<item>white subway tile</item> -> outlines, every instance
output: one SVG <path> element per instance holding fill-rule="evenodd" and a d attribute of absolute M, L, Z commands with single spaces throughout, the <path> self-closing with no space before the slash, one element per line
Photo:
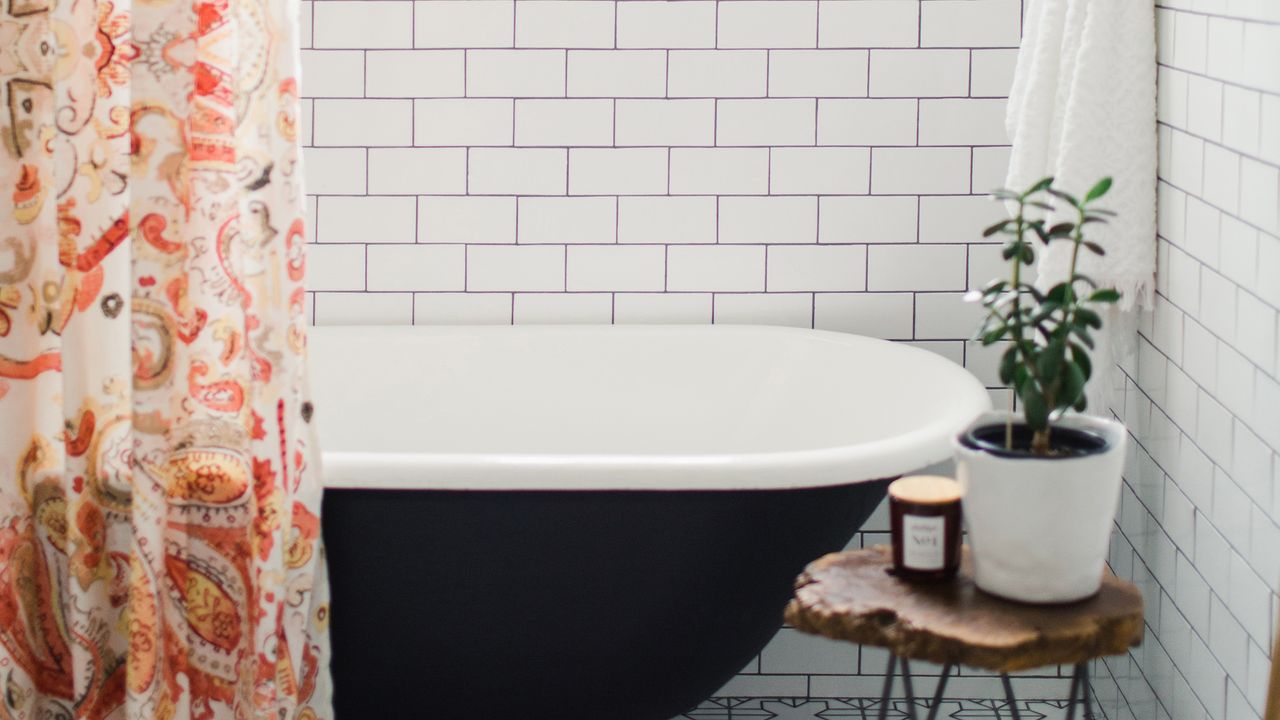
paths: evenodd
<path fill-rule="evenodd" d="M 569 151 L 569 194 L 608 194 L 619 195 L 658 194 L 666 192 L 668 175 L 668 151 L 664 148 L 636 148 L 610 149 L 574 148 Z"/>
<path fill-rule="evenodd" d="M 920 101 L 919 116 L 919 145 L 1007 145 L 1010 141 L 1005 127 L 1006 101 L 1002 99 L 933 99 Z"/>
<path fill-rule="evenodd" d="M 418 235 L 419 243 L 507 244 L 516 242 L 516 199 L 512 197 L 467 197 L 431 196 L 419 198 L 418 221 L 419 226 Z"/>
<path fill-rule="evenodd" d="M 616 238 L 616 199 L 607 197 L 525 197 L 518 200 L 518 228 L 517 242 L 522 244 L 613 243 Z"/>
<path fill-rule="evenodd" d="M 315 114 L 314 143 L 319 146 L 407 146 L 412 144 L 412 103 L 408 100 L 323 99 L 314 101 Z"/>
<path fill-rule="evenodd" d="M 979 326 L 985 311 L 981 304 L 966 302 L 962 293 L 916 293 L 916 314 L 915 335 L 916 339 L 947 339 L 964 340 L 972 337 Z M 872 250 L 882 249 L 905 250 L 909 246 L 881 246 Z"/>
<path fill-rule="evenodd" d="M 476 194 L 503 194 L 554 195 L 564 194 L 566 189 L 567 151 L 563 149 L 539 148 L 470 148 L 469 153 L 469 192 Z"/>
<path fill-rule="evenodd" d="M 375 148 L 369 150 L 368 168 L 369 176 L 369 192 L 376 194 L 460 194 L 466 191 L 467 161 L 465 148 L 397 148 L 391 149 Z"/>
<path fill-rule="evenodd" d="M 867 95 L 868 55 L 866 50 L 772 50 L 769 55 L 768 78 L 768 94 L 772 97 L 863 97 Z"/>
<path fill-rule="evenodd" d="M 751 293 L 749 294 L 716 294 L 714 298 L 714 322 L 718 324 L 750 324 L 775 325 L 808 328 L 812 327 L 812 294 L 767 294 Z"/>
<path fill-rule="evenodd" d="M 1256 291 L 1259 272 L 1259 251 L 1258 232 L 1248 225 L 1229 215 L 1223 215 L 1220 233 L 1221 245 L 1219 260 L 1219 269 L 1228 277 L 1244 288 Z"/>
<path fill-rule="evenodd" d="M 1261 97 L 1261 136 L 1258 150 L 1260 157 L 1274 164 L 1280 164 L 1280 96 L 1267 94 Z"/>
<path fill-rule="evenodd" d="M 867 247 L 859 245 L 806 245 L 802 246 L 776 246 L 768 248 L 766 289 L 770 292 L 857 291 L 866 289 Z"/>
<path fill-rule="evenodd" d="M 718 18 L 718 46 L 722 48 L 803 48 L 815 46 L 817 35 L 817 0 L 725 0 L 719 3 Z"/>
<path fill-rule="evenodd" d="M 410 243 L 415 242 L 415 199 L 411 197 L 377 197 L 333 196 L 320 198 L 318 209 L 318 238 L 321 243 Z"/>
<path fill-rule="evenodd" d="M 915 145 L 917 133 L 917 99 L 868 99 L 864 100 L 820 99 L 818 103 L 818 119 L 817 140 L 819 145 Z"/>
<path fill-rule="evenodd" d="M 465 91 L 464 52 L 460 50 L 387 50 L 383 51 L 367 51 L 365 59 L 366 93 L 372 97 L 414 97 L 425 98 L 462 96 Z"/>
<path fill-rule="evenodd" d="M 872 152 L 872 174 L 871 185 L 873 194 L 957 194 L 970 192 L 970 150 L 966 148 L 875 148 Z"/>
<path fill-rule="evenodd" d="M 1188 197 L 1186 201 L 1186 220 L 1185 233 L 1181 244 L 1183 249 L 1197 259 L 1212 267 L 1217 267 L 1220 242 L 1221 212 L 1196 197 Z M 1192 304 L 1183 307 L 1194 310 L 1198 305 Z"/>
<path fill-rule="evenodd" d="M 619 197 L 618 243 L 655 243 L 672 244 L 695 243 L 712 243 L 716 242 L 717 202 L 715 197 L 704 196 L 660 197 Z"/>
<path fill-rule="evenodd" d="M 414 144 L 422 146 L 458 146 L 513 145 L 513 99 L 423 99 L 414 101 Z"/>
<path fill-rule="evenodd" d="M 517 293 L 514 297 L 513 319 L 515 324 L 610 324 L 612 317 L 612 297 L 607 294 L 583 294 L 539 293 L 533 294 Z"/>
<path fill-rule="evenodd" d="M 306 247 L 307 273 L 307 289 L 313 291 L 359 291 L 365 288 L 365 244 L 320 245 L 313 244 Z"/>
<path fill-rule="evenodd" d="M 980 147 L 973 149 L 971 186 L 974 192 L 988 192 L 1005 186 L 1010 157 L 1010 147 Z"/>
<path fill-rule="evenodd" d="M 314 112 L 313 100 L 305 97 L 299 100 L 299 112 L 297 125 L 298 139 L 299 144 L 305 148 L 313 144 L 312 123 Z"/>
<path fill-rule="evenodd" d="M 326 0 L 314 3 L 313 12 L 313 47 L 318 48 L 346 48 L 361 49 L 384 48 L 407 48 L 413 45 L 412 29 L 413 3 L 404 1 L 364 0 Z"/>
<path fill-rule="evenodd" d="M 1237 212 L 1240 194 L 1240 173 L 1239 166 L 1240 156 L 1230 150 L 1214 144 L 1205 144 L 1204 169 L 1206 178 L 1212 179 L 1204 186 L 1204 199 L 1228 213 Z"/>
<path fill-rule="evenodd" d="M 364 194 L 366 187 L 366 148 L 304 148 L 303 155 L 306 191 L 315 194 Z"/>
<path fill-rule="evenodd" d="M 1274 94 L 1280 93 L 1280 73 L 1275 73 L 1275 68 L 1280 67 L 1280 24 L 1246 23 L 1244 33 L 1243 63 L 1244 67 L 1244 84 Z M 1179 17 L 1179 31 L 1183 18 Z M 1179 32 L 1179 42 L 1181 41 L 1181 32 Z"/>
<path fill-rule="evenodd" d="M 567 53 L 567 94 L 571 97 L 595 97 L 616 98 L 639 97 L 663 97 L 666 91 L 666 53 L 661 50 L 572 50 Z"/>
<path fill-rule="evenodd" d="M 769 150 L 765 148 L 675 148 L 670 151 L 670 193 L 675 194 L 765 194 L 768 189 Z"/>
<path fill-rule="evenodd" d="M 466 83 L 467 96 L 474 97 L 565 97 L 565 73 L 566 53 L 562 50 L 467 50 Z"/>
<path fill-rule="evenodd" d="M 694 0 L 679 2 L 651 2 L 647 0 L 625 0 L 617 3 L 617 47 L 622 48 L 709 48 L 714 46 L 716 34 L 716 3 L 712 0 Z"/>
<path fill-rule="evenodd" d="M 608 48 L 614 45 L 614 2 L 582 2 L 578 0 L 520 0 L 516 5 L 516 26 L 515 39 L 517 47 L 566 48 Z"/>
<path fill-rule="evenodd" d="M 868 247 L 868 289 L 875 291 L 912 290 L 964 290 L 967 281 L 965 245 L 935 245 L 885 244 Z"/>
<path fill-rule="evenodd" d="M 614 297 L 614 322 L 618 324 L 710 324 L 712 319 L 712 294 L 706 293 L 617 293 Z"/>
<path fill-rule="evenodd" d="M 974 97 L 1007 97 L 1011 89 L 1018 51 L 1014 49 L 991 49 L 987 50 L 973 50 L 971 56 L 971 64 L 970 95 Z"/>
<path fill-rule="evenodd" d="M 914 295 L 910 293 L 818 293 L 815 297 L 814 328 L 838 331 L 886 339 L 908 339 L 913 337 L 914 311 Z"/>
<path fill-rule="evenodd" d="M 817 199 L 813 197 L 722 197 L 719 201 L 719 243 L 815 243 L 817 235 Z"/>
<path fill-rule="evenodd" d="M 765 274 L 765 247 L 759 246 L 706 245 L 681 245 L 668 247 L 667 274 L 667 291 L 727 292 L 759 292 L 764 290 Z"/>
<path fill-rule="evenodd" d="M 298 34 L 299 48 L 306 49 L 313 47 L 312 41 L 313 35 L 313 7 L 314 3 L 310 0 L 301 0 L 298 4 Z"/>
<path fill-rule="evenodd" d="M 1187 127 L 1188 131 L 1199 136 L 1216 142 L 1221 139 L 1223 104 L 1222 95 L 1223 87 L 1221 82 L 1193 75 L 1188 78 L 1188 108 Z"/>
<path fill-rule="evenodd" d="M 1232 333 L 1237 339 L 1236 348 L 1259 367 L 1270 370 L 1275 362 L 1276 358 L 1277 328 L 1277 311 L 1251 294 L 1241 291 L 1238 295 L 1238 302 L 1231 304 L 1237 311 L 1235 317 L 1230 319 L 1236 323 Z M 1206 298 L 1202 300 L 1207 304 L 1214 301 Z"/>
<path fill-rule="evenodd" d="M 412 320 L 412 295 L 404 293 L 318 292 L 315 298 L 315 317 L 317 325 L 409 325 Z"/>
<path fill-rule="evenodd" d="M 1017 47 L 1020 41 L 1021 27 L 1021 0 L 924 0 L 921 4 L 921 33 L 920 38 L 922 47 Z"/>
<path fill-rule="evenodd" d="M 1206 67 L 1207 49 L 1207 16 L 1184 12 L 1177 14 L 1174 29 L 1173 64 L 1180 69 L 1199 73 L 1203 73 Z"/>
<path fill-rule="evenodd" d="M 916 241 L 917 219 L 917 198 L 908 196 L 893 196 L 871 197 L 824 197 L 819 199 L 819 243 L 912 243 Z"/>
<path fill-rule="evenodd" d="M 825 48 L 836 47 L 873 48 L 896 47 L 917 47 L 919 31 L 919 3 L 914 1 L 892 0 L 821 0 L 819 12 L 819 46 Z"/>
<path fill-rule="evenodd" d="M 504 325 L 512 323 L 512 295 L 508 293 L 488 293 L 471 292 L 467 293 L 422 293 L 414 295 L 414 323 L 420 325 Z"/>
<path fill-rule="evenodd" d="M 1272 235 L 1280 234 L 1280 169 L 1246 157 L 1241 159 L 1241 181 L 1240 217 Z"/>
<path fill-rule="evenodd" d="M 616 102 L 615 141 L 618 146 L 705 146 L 714 144 L 716 103 L 714 99 L 641 100 L 621 99 Z"/>
<path fill-rule="evenodd" d="M 369 246 L 367 253 L 367 282 L 369 291 L 459 291 L 465 288 L 465 259 L 466 247 L 462 245 L 391 245 Z"/>
<path fill-rule="evenodd" d="M 1185 130 L 1187 118 L 1188 94 L 1188 83 L 1189 75 L 1181 71 L 1162 66 L 1158 68 L 1157 79 L 1157 112 L 1160 120 L 1174 127 Z"/>
<path fill-rule="evenodd" d="M 364 95 L 364 52 L 357 50 L 303 50 L 300 55 L 302 84 L 301 91 L 306 97 L 360 97 Z"/>
<path fill-rule="evenodd" d="M 666 248 L 660 245 L 590 245 L 567 248 L 567 290 L 572 291 L 663 291 L 665 282 Z"/>
<path fill-rule="evenodd" d="M 1244 23 L 1239 20 L 1219 17 L 1209 17 L 1208 24 L 1206 72 L 1212 77 L 1239 83 L 1245 80 L 1243 55 L 1244 41 Z"/>
<path fill-rule="evenodd" d="M 920 198 L 920 243 L 950 243 L 979 241 L 985 228 L 1008 217 L 1004 204 L 992 201 L 988 196 L 943 196 Z"/>
<path fill-rule="evenodd" d="M 869 94 L 873 97 L 955 97 L 968 95 L 969 71 L 968 52 L 961 50 L 873 50 L 870 55 L 870 81 Z"/>
<path fill-rule="evenodd" d="M 768 65 L 767 52 L 763 50 L 672 50 L 668 56 L 668 97 L 765 97 L 768 75 Z"/>
<path fill-rule="evenodd" d="M 1261 112 L 1262 96 L 1254 91 L 1228 85 L 1224 88 L 1223 103 L 1223 142 L 1226 146 L 1247 154 L 1253 154 L 1259 152 L 1259 141 L 1261 136 L 1262 118 Z"/>
<path fill-rule="evenodd" d="M 1184 322 L 1184 339 L 1182 369 L 1202 387 L 1212 392 L 1216 386 L 1216 373 L 1217 341 L 1205 327 L 1188 316 Z"/>
<path fill-rule="evenodd" d="M 816 101 L 812 99 L 772 99 L 768 100 L 717 100 L 717 146 L 761 146 L 812 145 L 815 141 L 815 122 Z"/>
<path fill-rule="evenodd" d="M 418 0 L 414 12 L 414 45 L 420 48 L 438 47 L 453 48 L 508 48 L 512 46 L 514 34 L 514 0 L 489 0 L 481 2 L 461 2 L 454 0 Z"/>
<path fill-rule="evenodd" d="M 608 99 L 562 100 L 530 100 L 515 100 L 515 144 L 519 146 L 611 146 L 613 139 L 613 101 Z"/>
<path fill-rule="evenodd" d="M 467 247 L 467 291 L 562 291 L 564 286 L 565 246 L 477 245 Z"/>
<path fill-rule="evenodd" d="M 771 192 L 778 195 L 791 194 L 865 194 L 869 191 L 870 173 L 870 150 L 865 148 L 833 147 L 814 148 L 775 148 L 771 150 Z"/>

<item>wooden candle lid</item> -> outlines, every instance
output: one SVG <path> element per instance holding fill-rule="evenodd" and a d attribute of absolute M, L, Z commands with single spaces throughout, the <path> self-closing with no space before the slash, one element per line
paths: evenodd
<path fill-rule="evenodd" d="M 888 492 L 890 496 L 900 501 L 917 504 L 944 504 L 956 502 L 961 499 L 961 488 L 957 481 L 948 477 L 919 475 L 900 478 L 889 485 Z"/>

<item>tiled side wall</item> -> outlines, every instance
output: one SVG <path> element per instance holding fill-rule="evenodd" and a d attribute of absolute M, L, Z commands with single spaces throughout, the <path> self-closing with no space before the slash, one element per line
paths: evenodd
<path fill-rule="evenodd" d="M 1126 371 L 1126 393 L 1114 410 L 1128 425 L 1138 445 L 1126 473 L 1121 516 L 1112 546 L 1112 567 L 1144 587 L 1148 603 L 1146 643 L 1127 657 L 1105 662 L 1098 684 L 1110 718 L 1252 720 L 1263 711 L 1280 588 L 1280 372 L 1277 355 L 1277 312 L 1280 302 L 1280 3 L 1268 0 L 1159 0 L 1159 257 L 1157 306 L 1140 330 L 1138 358 Z"/>

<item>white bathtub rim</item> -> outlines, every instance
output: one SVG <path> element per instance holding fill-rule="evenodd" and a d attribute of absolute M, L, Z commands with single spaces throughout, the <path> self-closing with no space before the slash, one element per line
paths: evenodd
<path fill-rule="evenodd" d="M 510 491 L 527 490 L 651 490 L 655 491 L 730 490 L 779 490 L 838 486 L 895 477 L 951 457 L 951 433 L 934 430 L 922 430 L 885 440 L 853 446 L 760 453 L 665 455 L 557 455 L 553 454 L 325 452 L 323 458 L 324 487 L 331 489 L 440 490 Z"/>

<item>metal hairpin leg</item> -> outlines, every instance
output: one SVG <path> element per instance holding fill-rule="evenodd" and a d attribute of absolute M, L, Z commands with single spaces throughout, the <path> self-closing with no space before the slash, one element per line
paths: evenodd
<path fill-rule="evenodd" d="M 882 692 L 880 708 L 879 709 L 878 720 L 886 720 L 888 711 L 888 704 L 892 689 L 894 675 L 898 658 L 891 652 L 889 656 L 888 666 L 885 672 L 885 679 Z"/>
<path fill-rule="evenodd" d="M 1011 680 L 1007 674 L 1001 673 L 1001 679 L 1005 693 L 1007 703 L 1013 720 L 1020 720 L 1020 713 L 1017 706 L 1017 701 L 1013 691 Z"/>
<path fill-rule="evenodd" d="M 905 657 L 901 659 L 905 692 L 909 714 L 911 720 L 918 720 L 916 709 L 916 697 L 914 691 L 910 669 L 909 662 Z"/>
<path fill-rule="evenodd" d="M 932 704 L 927 715 L 927 720 L 935 720 L 939 711 L 947 682 L 954 668 L 953 664 L 948 663 L 944 666 L 935 691 Z"/>

